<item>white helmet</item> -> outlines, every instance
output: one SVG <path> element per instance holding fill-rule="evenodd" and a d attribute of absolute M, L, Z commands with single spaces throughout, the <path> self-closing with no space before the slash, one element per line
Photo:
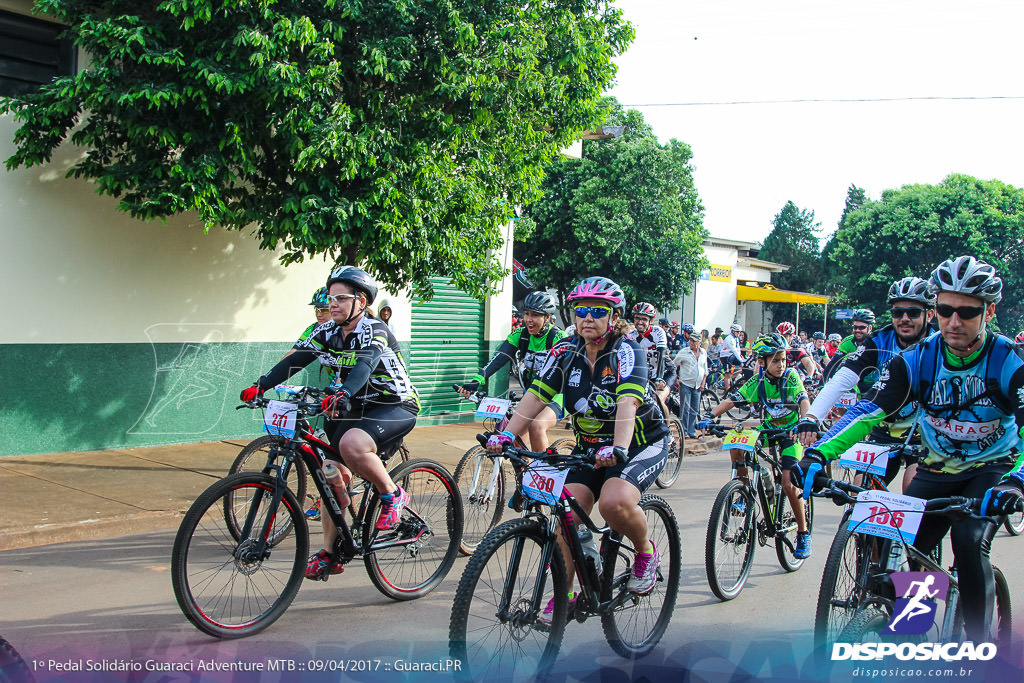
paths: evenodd
<path fill-rule="evenodd" d="M 737 323 L 733 323 L 730 327 L 730 332 L 735 333 L 742 331 L 742 327 Z"/>
<path fill-rule="evenodd" d="M 1002 280 L 996 276 L 995 270 L 991 265 L 977 260 L 971 256 L 964 255 L 953 259 L 948 259 L 935 268 L 930 277 L 929 286 L 933 292 L 954 292 L 977 298 L 987 303 L 998 303 L 1002 297 Z"/>

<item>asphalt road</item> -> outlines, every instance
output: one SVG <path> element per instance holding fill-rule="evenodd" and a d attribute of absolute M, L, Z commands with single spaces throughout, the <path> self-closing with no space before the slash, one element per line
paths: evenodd
<path fill-rule="evenodd" d="M 358 560 L 327 583 L 305 582 L 287 613 L 265 632 L 241 640 L 217 641 L 197 631 L 185 620 L 173 598 L 169 568 L 173 531 L 164 531 L 100 540 L 0 552 L 0 586 L 3 594 L 0 631 L 34 667 L 37 680 L 293 680 L 287 668 L 355 667 L 356 673 L 324 673 L 323 680 L 450 680 L 450 674 L 436 671 L 445 667 L 448 622 L 456 584 L 468 560 L 460 558 L 444 583 L 429 596 L 414 602 L 394 603 L 376 591 Z M 817 500 L 813 555 L 798 572 L 786 573 L 779 566 L 773 547 L 758 548 L 752 573 L 742 594 L 732 602 L 720 603 L 709 590 L 704 569 L 704 537 L 713 498 L 728 476 L 728 457 L 723 453 L 688 458 L 675 488 L 655 492 L 671 503 L 681 527 L 684 563 L 676 612 L 660 647 L 638 664 L 621 660 L 606 645 L 598 620 L 569 624 L 554 680 L 679 680 L 716 682 L 751 680 L 812 680 L 820 676 L 808 664 L 814 607 L 825 558 L 841 509 Z M 1024 579 L 1024 563 L 1019 562 L 1024 541 L 998 532 L 992 553 L 1019 602 Z M 1000 681 L 1005 673 L 974 664 L 913 663 L 937 680 Z M 830 675 L 832 681 L 877 677 L 855 670 L 861 663 L 837 663 Z M 1016 618 L 1017 643 L 1011 657 L 1020 681 L 1021 622 Z M 260 662 L 265 670 L 256 673 L 216 670 Z M 186 663 L 192 671 L 159 671 L 173 663 Z M 432 671 L 399 671 L 402 667 L 436 669 Z"/>

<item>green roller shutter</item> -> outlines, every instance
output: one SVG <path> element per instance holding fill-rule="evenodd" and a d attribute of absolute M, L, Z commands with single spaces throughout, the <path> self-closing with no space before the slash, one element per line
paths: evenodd
<path fill-rule="evenodd" d="M 413 301 L 409 371 L 422 403 L 421 416 L 435 416 L 469 410 L 472 405 L 462 402 L 451 387 L 452 383 L 461 383 L 477 372 L 487 360 L 487 344 L 484 338 L 485 304 L 453 286 L 448 278 L 431 278 L 436 296 L 429 302 Z"/>

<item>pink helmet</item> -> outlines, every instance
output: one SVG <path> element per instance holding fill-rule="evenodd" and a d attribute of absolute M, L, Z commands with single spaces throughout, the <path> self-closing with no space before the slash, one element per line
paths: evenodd
<path fill-rule="evenodd" d="M 779 324 L 776 329 L 779 334 L 786 335 L 790 335 L 795 334 L 796 330 L 795 325 L 791 322 L 786 321 Z"/>
<path fill-rule="evenodd" d="M 612 309 L 619 311 L 620 315 L 625 313 L 625 296 L 623 290 L 613 281 L 605 277 L 596 276 L 586 278 L 579 283 L 566 298 L 567 303 L 583 299 L 603 301 L 611 305 Z"/>
<path fill-rule="evenodd" d="M 1024 344 L 1024 331 L 1021 331 L 1016 337 L 1015 339 L 1016 343 L 1020 344 Z"/>

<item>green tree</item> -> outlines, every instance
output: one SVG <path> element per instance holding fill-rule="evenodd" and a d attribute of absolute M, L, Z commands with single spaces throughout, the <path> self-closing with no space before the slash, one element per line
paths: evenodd
<path fill-rule="evenodd" d="M 676 305 L 705 265 L 702 243 L 708 233 L 703 226 L 703 209 L 693 182 L 690 146 L 674 139 L 661 145 L 639 111 L 625 111 L 612 99 L 608 99 L 606 125 L 624 125 L 623 135 L 618 139 L 584 141 L 583 159 L 561 159 L 548 166 L 543 197 L 527 208 L 523 230 L 517 226 L 515 252 L 535 280 L 556 290 L 565 314 L 564 299 L 579 280 L 592 274 L 610 277 L 623 287 L 629 301 L 647 300 L 660 309 Z"/>
<path fill-rule="evenodd" d="M 537 198 L 545 164 L 598 120 L 597 102 L 616 71 L 612 61 L 633 39 L 633 29 L 607 0 L 321 0 L 37 0 L 36 10 L 68 24 L 67 34 L 88 54 L 89 66 L 72 77 L 60 78 L 36 93 L 0 101 L 0 112 L 13 114 L 20 123 L 8 169 L 45 163 L 66 138 L 87 150 L 68 175 L 94 180 L 99 193 L 117 197 L 119 208 L 142 220 L 195 211 L 207 227 L 254 228 L 262 248 L 284 247 L 286 264 L 323 252 L 346 262 L 359 261 L 391 288 L 411 286 L 420 294 L 429 293 L 428 275 L 450 275 L 462 287 L 482 296 L 502 274 L 495 254 L 512 207 Z"/>
<path fill-rule="evenodd" d="M 992 264 L 1004 281 L 1004 297 L 997 309 L 998 325 L 1006 332 L 1014 334 L 1024 327 L 1024 191 L 996 180 L 980 180 L 971 176 L 955 174 L 947 177 L 938 185 L 906 185 L 897 190 L 886 190 L 879 201 L 871 201 L 848 215 L 833 239 L 835 243 L 828 256 L 828 265 L 847 298 L 878 311 L 885 311 L 887 290 L 893 281 L 911 275 L 927 278 L 938 263 L 948 258 L 968 254 Z"/>
<path fill-rule="evenodd" d="M 799 208 L 789 200 L 773 219 L 773 228 L 758 253 L 759 258 L 790 266 L 789 270 L 772 276 L 772 284 L 783 289 L 822 294 L 822 272 L 818 233 L 820 229 L 820 223 L 815 221 L 814 211 Z M 800 329 L 821 329 L 824 312 L 823 306 L 800 306 Z M 773 318 L 778 321 L 784 319 L 795 321 L 796 305 L 787 303 L 767 303 L 767 307 L 773 312 Z"/>

